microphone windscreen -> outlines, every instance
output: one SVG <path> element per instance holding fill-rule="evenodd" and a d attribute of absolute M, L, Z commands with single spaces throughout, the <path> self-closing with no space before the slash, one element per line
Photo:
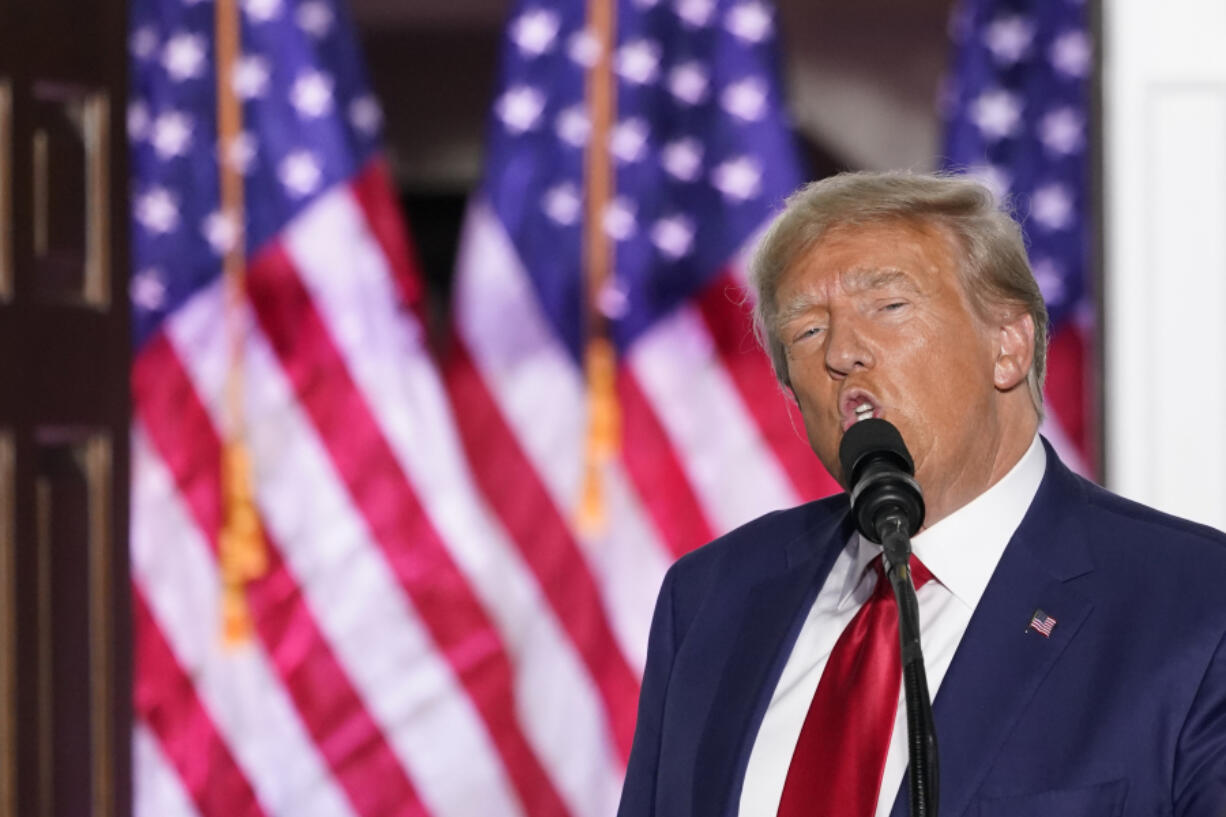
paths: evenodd
<path fill-rule="evenodd" d="M 839 457 L 844 477 L 851 484 L 855 479 L 856 469 L 865 456 L 871 454 L 893 456 L 909 475 L 914 473 L 914 462 L 897 428 L 889 422 L 880 418 L 870 418 L 853 423 L 845 433 L 839 449 Z"/>

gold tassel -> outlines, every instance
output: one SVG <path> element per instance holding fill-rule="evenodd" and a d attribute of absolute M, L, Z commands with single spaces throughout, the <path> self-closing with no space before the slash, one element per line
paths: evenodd
<path fill-rule="evenodd" d="M 245 585 L 267 573 L 268 557 L 253 497 L 250 460 L 245 444 L 232 440 L 224 446 L 222 467 L 223 519 L 219 542 L 222 589 L 223 641 L 234 647 L 250 638 L 252 627 L 245 595 Z"/>
<path fill-rule="evenodd" d="M 243 401 L 243 355 L 246 341 L 241 315 L 245 300 L 244 180 L 237 167 L 224 156 L 242 132 L 242 107 L 231 78 L 241 51 L 240 17 L 236 0 L 217 0 L 215 8 L 218 134 L 224 157 L 219 163 L 221 211 L 234 221 L 236 236 L 223 257 L 223 272 L 226 282 L 226 328 L 231 356 L 226 392 L 227 434 L 221 461 L 222 521 L 218 544 L 221 580 L 222 642 L 229 647 L 237 647 L 250 639 L 253 627 L 246 599 L 246 585 L 266 573 L 268 557 L 254 500 L 251 459 L 244 442 Z"/>
<path fill-rule="evenodd" d="M 599 45 L 598 56 L 587 72 L 585 98 L 591 122 L 591 133 L 585 153 L 584 184 L 586 193 L 584 227 L 584 267 L 588 313 L 588 332 L 584 363 L 587 385 L 588 431 L 584 454 L 583 477 L 576 526 L 581 535 L 595 537 L 603 535 L 607 527 L 602 477 L 605 466 L 618 454 L 620 446 L 620 413 L 616 390 L 616 354 L 610 335 L 609 318 L 599 307 L 600 295 L 609 284 L 615 252 L 603 227 L 605 212 L 614 195 L 615 179 L 607 140 L 616 114 L 616 92 L 611 59 L 616 37 L 616 0 L 587 0 L 587 28 Z"/>
<path fill-rule="evenodd" d="M 585 449 L 584 480 L 577 523 L 580 531 L 591 537 L 603 533 L 607 523 L 605 504 L 603 500 L 602 471 L 609 461 L 619 453 L 621 436 L 620 409 L 616 392 L 616 358 L 613 344 L 608 337 L 594 337 L 589 341 L 586 351 L 587 400 L 589 413 L 588 432 Z"/>

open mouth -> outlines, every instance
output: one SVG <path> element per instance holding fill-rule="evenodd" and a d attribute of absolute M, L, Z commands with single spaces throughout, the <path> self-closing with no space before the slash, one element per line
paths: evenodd
<path fill-rule="evenodd" d="M 879 418 L 882 414 L 882 410 L 878 401 L 869 392 L 859 389 L 853 389 L 842 396 L 840 403 L 843 430 L 845 431 L 857 422 L 874 417 Z"/>

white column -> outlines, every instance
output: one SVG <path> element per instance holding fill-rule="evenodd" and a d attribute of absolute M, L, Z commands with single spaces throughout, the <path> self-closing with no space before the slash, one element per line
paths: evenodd
<path fill-rule="evenodd" d="M 1226 47 L 1226 2 L 1218 0 L 1103 0 L 1105 257 L 1104 294 L 1108 486 L 1125 495 L 1176 514 L 1226 529 Z"/>

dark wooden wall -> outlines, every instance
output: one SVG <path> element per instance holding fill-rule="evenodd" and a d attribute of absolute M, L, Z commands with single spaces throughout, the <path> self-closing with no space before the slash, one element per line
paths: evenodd
<path fill-rule="evenodd" d="M 125 98 L 125 3 L 121 0 L 7 0 L 0 8 L 0 814 L 36 817 L 120 817 L 129 813 L 130 642 L 127 605 L 128 353 Z"/>

